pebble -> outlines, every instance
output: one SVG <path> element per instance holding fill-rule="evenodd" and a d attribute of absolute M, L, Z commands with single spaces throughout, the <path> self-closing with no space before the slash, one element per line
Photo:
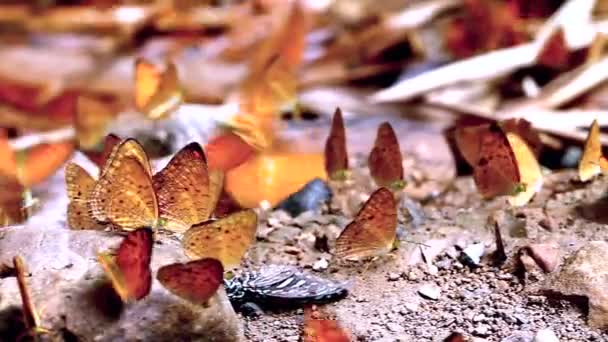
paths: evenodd
<path fill-rule="evenodd" d="M 485 337 L 489 335 L 490 331 L 489 327 L 486 325 L 479 325 L 475 327 L 472 332 L 473 335 L 481 337 Z"/>
<path fill-rule="evenodd" d="M 390 272 L 388 275 L 388 280 L 391 281 L 396 281 L 400 279 L 401 277 L 402 276 L 398 273 L 394 272 Z"/>
<path fill-rule="evenodd" d="M 559 340 L 555 333 L 550 329 L 543 329 L 539 330 L 534 338 L 533 342 L 559 342 Z"/>
<path fill-rule="evenodd" d="M 423 297 L 428 299 L 437 300 L 439 299 L 441 294 L 441 290 L 437 285 L 431 284 L 424 284 L 418 289 L 418 293 Z"/>
<path fill-rule="evenodd" d="M 389 331 L 396 333 L 400 333 L 404 332 L 404 328 L 400 325 L 396 323 L 395 323 L 390 322 L 386 324 L 386 328 L 387 327 Z"/>
<path fill-rule="evenodd" d="M 312 265 L 313 270 L 317 271 L 321 271 L 325 270 L 329 267 L 329 263 L 326 258 L 322 258 L 314 262 L 313 267 Z"/>

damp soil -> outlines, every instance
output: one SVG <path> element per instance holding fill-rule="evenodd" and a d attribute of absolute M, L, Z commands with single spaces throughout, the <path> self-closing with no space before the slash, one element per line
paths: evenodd
<path fill-rule="evenodd" d="M 547 172 L 543 188 L 526 207 L 510 209 L 505 198 L 483 200 L 477 193 L 471 177 L 462 176 L 449 183 L 437 170 L 443 164 L 454 163 L 447 154 L 436 153 L 427 161 L 403 147 L 408 184 L 400 200 L 400 216 L 398 234 L 401 243 L 399 248 L 386 256 L 371 261 L 352 263 L 336 262 L 330 253 L 335 239 L 373 189 L 369 180 L 364 154 L 356 153 L 352 159 L 353 171 L 350 184 L 332 184 L 334 195 L 331 203 L 316 212 L 306 212 L 295 218 L 276 210 L 263 213 L 257 242 L 248 254 L 247 267 L 270 263 L 298 265 L 325 277 L 351 281 L 350 294 L 344 299 L 328 305 L 356 341 L 440 341 L 455 331 L 463 332 L 470 340 L 505 341 L 531 341 L 539 329 L 550 329 L 563 341 L 608 341 L 608 333 L 588 327 L 586 323 L 586 302 L 570 298 L 549 297 L 538 290 L 547 276 L 541 272 L 526 274 L 517 268 L 517 252 L 530 243 L 553 243 L 559 245 L 561 260 L 588 241 L 607 240 L 608 202 L 604 198 L 608 185 L 608 180 L 602 178 L 587 184 L 578 183 L 573 170 Z M 241 316 L 247 339 L 251 341 L 298 341 L 302 337 L 303 309 L 269 311 L 255 318 Z M 461 258 L 461 250 L 474 243 L 483 243 L 486 251 L 479 265 L 472 265 Z M 492 257 L 495 250 L 494 228 L 501 229 L 508 259 L 503 265 L 496 265 Z M 423 297 L 419 292 L 429 288 L 439 289 L 439 294 L 433 298 Z M 427 182 L 433 184 L 421 192 Z"/>

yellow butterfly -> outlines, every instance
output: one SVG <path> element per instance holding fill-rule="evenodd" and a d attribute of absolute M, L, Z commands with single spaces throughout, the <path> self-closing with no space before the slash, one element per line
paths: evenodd
<path fill-rule="evenodd" d="M 178 74 L 176 66 L 172 63 L 168 63 L 166 69 L 163 73 L 153 64 L 139 57 L 135 63 L 135 107 L 150 119 L 156 120 L 165 118 L 175 111 L 180 106 L 183 101 L 183 94 L 179 84 Z"/>
<path fill-rule="evenodd" d="M 579 163 L 578 168 L 579 176 L 580 180 L 584 182 L 589 180 L 600 173 L 608 171 L 608 160 L 603 156 L 601 143 L 600 140 L 600 129 L 597 120 L 594 120 L 589 130 L 589 133 L 585 143 L 583 155 Z"/>
<path fill-rule="evenodd" d="M 71 162 L 66 166 L 65 173 L 65 179 L 69 201 L 67 213 L 68 226 L 72 229 L 84 229 L 99 230 L 104 229 L 106 225 L 96 220 L 89 211 L 88 201 L 95 185 L 95 180 L 80 166 Z"/>

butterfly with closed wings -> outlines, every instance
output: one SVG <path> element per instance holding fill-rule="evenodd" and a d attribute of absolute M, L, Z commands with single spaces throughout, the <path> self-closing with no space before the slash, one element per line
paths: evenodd
<path fill-rule="evenodd" d="M 389 122 L 384 122 L 378 128 L 374 146 L 368 158 L 368 162 L 370 173 L 375 182 L 378 186 L 385 187 L 397 191 L 402 189 L 405 185 L 404 179 L 403 160 L 398 140 L 392 127 Z"/>

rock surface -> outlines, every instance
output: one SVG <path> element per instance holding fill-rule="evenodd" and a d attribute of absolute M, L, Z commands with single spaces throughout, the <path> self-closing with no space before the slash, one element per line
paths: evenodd
<path fill-rule="evenodd" d="M 546 289 L 560 293 L 567 296 L 580 296 L 587 297 L 589 302 L 589 310 L 588 323 L 590 326 L 602 329 L 608 328 L 608 264 L 605 263 L 608 258 L 608 243 L 603 241 L 593 241 L 585 245 L 565 261 L 565 263 L 559 273 L 549 279 Z"/>
<path fill-rule="evenodd" d="M 24 226 L 7 227 L 0 230 L 0 264 L 10 264 L 14 255 L 19 254 L 24 258 L 29 275 L 26 279 L 32 295 L 32 300 L 40 313 L 43 327 L 54 330 L 66 328 L 85 340 L 106 341 L 126 340 L 165 341 L 189 340 L 194 341 L 243 341 L 241 326 L 222 288 L 209 302 L 207 307 L 193 305 L 171 294 L 155 278 L 156 271 L 161 265 L 187 260 L 177 239 L 159 233 L 154 246 L 151 265 L 154 279 L 150 295 L 143 300 L 122 306 L 120 301 L 108 285 L 102 269 L 96 259 L 97 252 L 116 248 L 123 237 L 116 233 L 93 231 L 72 231 L 65 227 L 65 197 L 57 196 L 56 200 L 47 202 L 46 206 Z M 21 301 L 15 277 L 0 279 L 0 315 L 13 315 L 17 322 L 20 318 Z M 0 341 L 11 340 L 15 333 L 10 326 L 0 325 Z"/>

